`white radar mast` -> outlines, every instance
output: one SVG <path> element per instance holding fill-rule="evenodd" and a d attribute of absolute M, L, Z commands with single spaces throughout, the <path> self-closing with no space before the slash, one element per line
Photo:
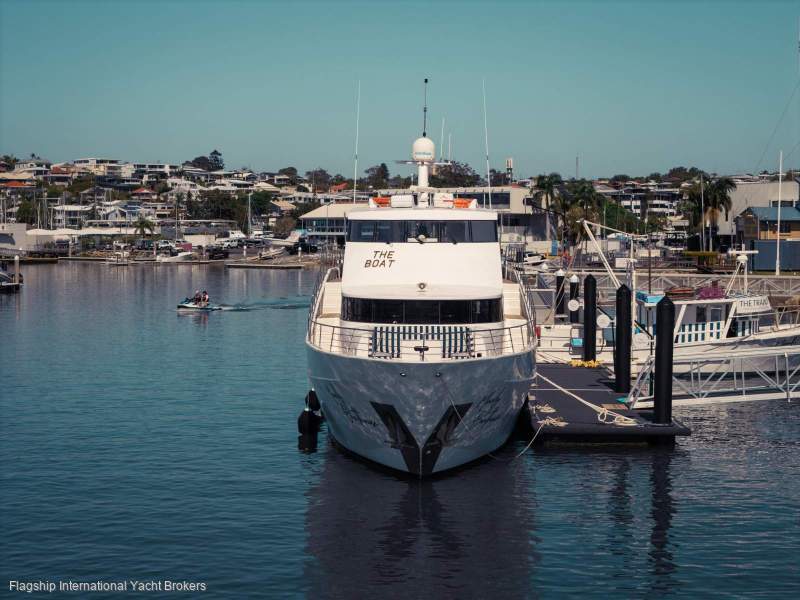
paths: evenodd
<path fill-rule="evenodd" d="M 412 149 L 412 163 L 416 164 L 418 168 L 417 188 L 421 190 L 418 195 L 418 206 L 429 206 L 429 193 L 426 189 L 429 185 L 429 167 L 435 162 L 435 144 L 427 135 L 427 89 L 428 79 L 424 78 L 424 85 L 423 128 L 422 136 L 413 142 Z"/>

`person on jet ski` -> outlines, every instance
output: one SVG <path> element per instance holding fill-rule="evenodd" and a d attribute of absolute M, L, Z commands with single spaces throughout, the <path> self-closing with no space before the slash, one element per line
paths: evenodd
<path fill-rule="evenodd" d="M 209 303 L 209 297 L 208 292 L 204 290 L 202 294 L 201 301 L 201 303 L 203 307 L 207 307 Z"/>
<path fill-rule="evenodd" d="M 195 292 L 192 300 L 194 304 L 199 305 L 202 301 L 202 296 L 199 290 L 196 290 Z"/>

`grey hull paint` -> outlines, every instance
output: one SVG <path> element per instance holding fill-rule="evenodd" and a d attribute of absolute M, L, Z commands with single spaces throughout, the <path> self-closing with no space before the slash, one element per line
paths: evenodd
<path fill-rule="evenodd" d="M 487 359 L 416 363 L 396 362 L 329 354 L 307 345 L 309 377 L 318 397 L 332 435 L 338 443 L 354 453 L 391 468 L 422 476 L 454 468 L 478 459 L 503 445 L 510 435 L 527 394 L 535 371 L 535 356 L 530 352 Z M 412 436 L 418 450 L 418 459 L 410 458 L 415 450 L 402 442 L 403 434 L 393 430 L 389 413 L 396 414 L 399 421 L 393 429 L 405 429 Z"/>

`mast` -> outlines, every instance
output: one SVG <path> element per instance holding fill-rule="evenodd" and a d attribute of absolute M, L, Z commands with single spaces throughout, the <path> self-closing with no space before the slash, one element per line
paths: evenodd
<path fill-rule="evenodd" d="M 359 79 L 357 89 L 357 103 L 356 126 L 355 148 L 354 159 L 354 172 L 353 203 L 356 202 L 358 171 L 358 155 L 359 133 L 360 109 L 360 81 Z"/>
<path fill-rule="evenodd" d="M 422 137 L 426 137 L 427 115 L 427 90 L 428 78 L 424 78 L 424 95 L 423 118 L 423 128 Z"/>
<path fill-rule="evenodd" d="M 248 192 L 248 205 L 247 220 L 247 224 L 248 236 L 252 237 L 251 203 L 252 192 Z"/>
<path fill-rule="evenodd" d="M 445 123 L 445 119 L 443 116 L 442 121 L 441 131 L 440 138 L 440 151 L 443 155 L 444 145 L 444 137 Z"/>
<path fill-rule="evenodd" d="M 705 237 L 705 221 L 704 198 L 704 189 L 703 174 L 701 171 L 700 178 L 700 184 L 701 206 L 701 238 L 702 250 L 705 251 L 706 250 Z"/>
<path fill-rule="evenodd" d="M 486 100 L 485 87 L 485 78 L 482 82 L 483 97 L 485 144 L 486 169 L 487 175 L 487 181 L 489 201 L 489 209 L 492 209 L 492 202 L 491 179 L 489 161 L 488 127 L 487 122 Z"/>
<path fill-rule="evenodd" d="M 783 159 L 783 152 L 780 150 L 779 161 L 779 173 L 778 198 L 777 219 L 776 242 L 776 252 L 775 275 L 780 277 L 780 260 L 781 218 L 782 193 Z"/>

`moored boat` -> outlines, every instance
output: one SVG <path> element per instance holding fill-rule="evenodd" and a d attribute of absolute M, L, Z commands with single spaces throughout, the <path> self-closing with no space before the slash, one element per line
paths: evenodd
<path fill-rule="evenodd" d="M 413 162 L 418 165 L 419 183 L 406 194 L 372 200 L 367 208 L 349 213 L 342 271 L 337 267 L 327 271 L 312 299 L 306 340 L 309 378 L 334 439 L 349 451 L 382 465 L 421 477 L 470 463 L 503 445 L 512 431 L 535 374 L 535 327 L 528 299 L 520 282 L 503 280 L 496 211 L 478 209 L 476 200 L 453 198 L 428 187 L 428 168 L 434 159 L 434 144 L 424 135 L 413 145 Z"/>

